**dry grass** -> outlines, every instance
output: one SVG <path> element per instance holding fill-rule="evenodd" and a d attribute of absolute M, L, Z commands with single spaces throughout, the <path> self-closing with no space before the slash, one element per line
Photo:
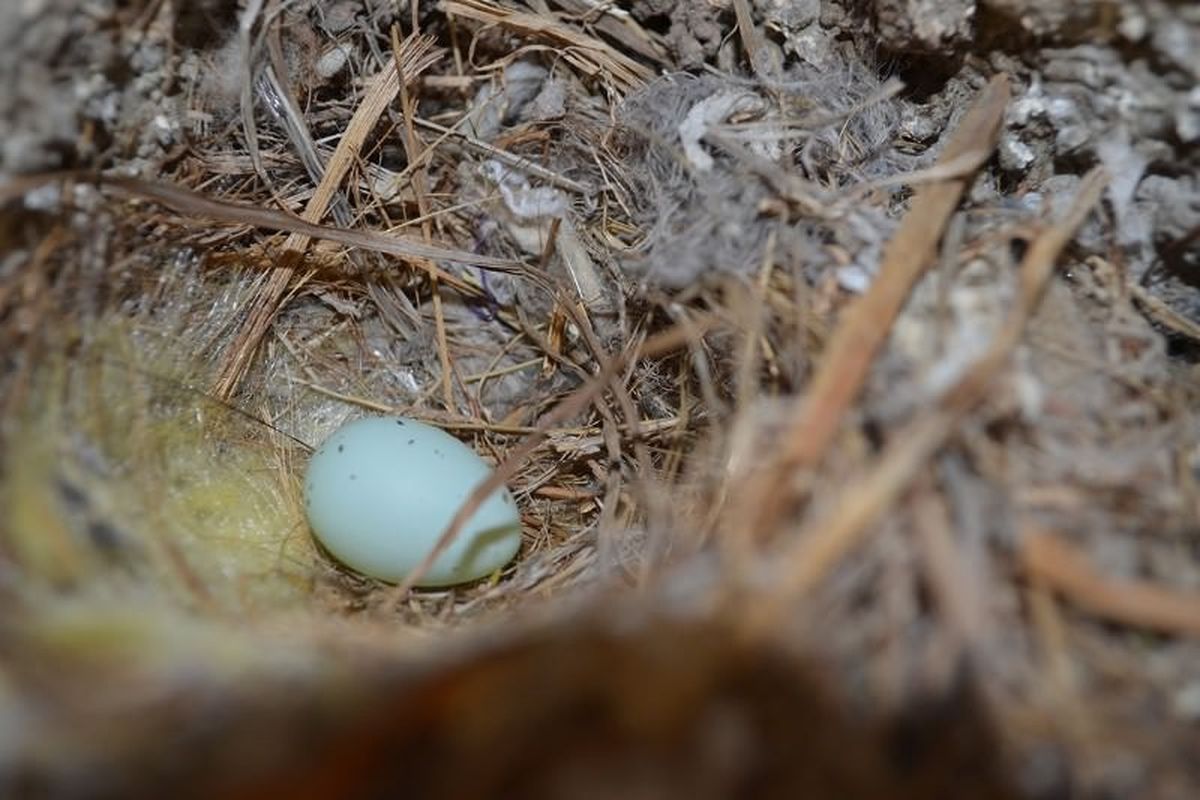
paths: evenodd
<path fill-rule="evenodd" d="M 310 758 L 315 785 L 346 788 L 382 764 L 387 731 L 445 725 L 460 757 L 491 735 L 532 747 L 565 720 L 503 699 L 511 687 L 558 687 L 566 699 L 602 657 L 646 671 L 646 683 L 597 677 L 633 742 L 687 740 L 691 710 L 718 699 L 760 652 L 800 652 L 843 678 L 820 696 L 850 695 L 853 706 L 898 712 L 930 694 L 951 695 L 967 673 L 994 714 L 1009 757 L 1021 765 L 1062 752 L 1084 786 L 1105 786 L 1112 754 L 1138 753 L 1143 789 L 1195 779 L 1172 753 L 1187 746 L 1178 715 L 1137 716 L 1192 695 L 1200 567 L 1190 555 L 1199 521 L 1195 374 L 1170 359 L 1148 320 L 1193 339 L 1197 326 L 1134 287 L 1104 258 L 1079 263 L 1069 243 L 1087 219 L 1102 221 L 1103 173 L 1088 174 L 1061 220 L 1014 215 L 1004 203 L 962 199 L 988 160 L 1010 93 L 1003 75 L 985 86 L 930 165 L 880 156 L 872 139 L 890 120 L 893 85 L 860 81 L 824 106 L 816 78 L 778 73 L 746 2 L 733 4 L 745 64 L 736 75 L 654 79 L 666 62 L 658 35 L 593 3 L 562 2 L 557 16 L 474 0 L 382 25 L 371 15 L 333 33 L 274 2 L 243 18 L 241 46 L 261 69 L 243 76 L 240 114 L 199 104 L 191 143 L 163 156 L 154 180 L 109 171 L 27 176 L 0 185 L 0 251 L 18 255 L 0 269 L 5 511 L 0 582 L 4 596 L 5 701 L 57 712 L 7 758 L 70 789 L 73 774 L 39 746 L 133 788 L 143 749 L 173 725 L 191 732 L 205 691 L 225 691 L 232 718 L 251 720 L 218 759 L 245 795 L 274 784 L 254 771 Z M 452 430 L 497 465 L 441 538 L 444 546 L 492 486 L 509 484 L 522 505 L 525 540 L 517 562 L 493 578 L 453 590 L 418 592 L 349 575 L 311 544 L 302 520 L 297 478 L 310 446 L 350 414 L 403 413 Z M 742 261 L 655 277 L 666 244 L 721 234 L 722 210 L 736 225 Z M 301 742 L 264 755 L 250 745 L 251 734 L 288 735 L 291 702 L 260 688 L 280 674 L 322 699 L 294 707 L 333 743 L 318 758 Z M 140 709 L 104 767 L 95 722 Z M 923 796 L 963 764 L 948 755 L 939 779 L 894 777 L 897 796 Z M 861 296 L 842 289 L 843 275 L 878 252 L 878 273 Z M 317 78 L 313 51 L 349 47 L 342 77 Z M 713 165 L 706 174 L 681 137 L 688 118 Z M 57 189 L 53 212 L 28 211 L 21 198 Z M 365 712 L 383 692 L 400 692 L 384 721 Z M 494 702 L 513 728 L 497 734 L 482 721 Z M 693 111 L 716 97 L 731 113 L 706 121 Z M 218 92 L 218 76 L 198 76 L 197 104 Z M 80 697 L 84 678 L 107 695 L 102 704 Z M 565 674 L 537 671 L 542 646 Z M 829 791 L 873 791 L 842 775 Z M 533 80 L 512 66 L 524 60 L 544 68 Z M 359 745 L 378 759 L 355 767 Z M 395 679 L 398 664 L 421 679 Z"/>

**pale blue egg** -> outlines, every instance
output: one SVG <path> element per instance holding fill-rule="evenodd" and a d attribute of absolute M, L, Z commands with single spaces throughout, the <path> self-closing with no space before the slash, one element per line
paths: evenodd
<path fill-rule="evenodd" d="M 365 575 L 392 582 L 401 581 L 423 561 L 464 501 L 492 470 L 470 447 L 442 430 L 411 419 L 396 417 L 370 417 L 353 421 L 340 427 L 322 444 L 310 461 L 305 480 L 306 510 L 313 533 L 333 556 L 349 567 Z M 514 499 L 505 487 L 489 496 L 417 585 L 429 587 L 451 585 L 478 579 L 504 566 L 514 557 L 520 545 L 520 518 Z"/>

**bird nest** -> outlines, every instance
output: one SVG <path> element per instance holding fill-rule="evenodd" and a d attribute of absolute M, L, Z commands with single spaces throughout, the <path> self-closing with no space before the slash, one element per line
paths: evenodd
<path fill-rule="evenodd" d="M 0 403 L 0 572 L 3 588 L 0 784 L 10 796 L 427 796 L 1049 796 L 1070 786 L 1162 796 L 1199 785 L 1189 714 L 1200 714 L 1194 669 L 1200 610 L 1197 382 L 1185 352 L 1198 324 L 1132 277 L 1115 243 L 1122 173 L 1097 167 L 1041 186 L 1017 186 L 991 156 L 1024 78 L 975 58 L 945 86 L 954 108 L 923 142 L 905 136 L 922 101 L 869 59 L 853 29 L 824 28 L 821 59 L 798 57 L 801 34 L 763 3 L 712 4 L 723 43 L 702 69 L 680 73 L 658 15 L 589 3 L 446 3 L 153 3 L 111 12 L 121 25 L 88 29 L 122 54 L 121 99 L 108 125 L 79 130 L 78 163 L 8 175 L 0 188 Z M 306 527 L 300 475 L 314 446 L 346 419 L 380 413 L 412 416 L 460 437 L 493 465 L 521 507 L 523 546 L 512 565 L 474 584 L 432 591 L 387 584 L 348 571 L 319 548 Z"/>

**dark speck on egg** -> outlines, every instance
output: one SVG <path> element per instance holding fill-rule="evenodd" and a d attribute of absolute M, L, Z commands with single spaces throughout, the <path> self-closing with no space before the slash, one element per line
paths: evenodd
<path fill-rule="evenodd" d="M 412 445 L 415 443 L 415 439 L 411 439 L 411 438 L 407 441 L 408 445 Z"/>
<path fill-rule="evenodd" d="M 349 479 L 353 481 L 354 479 L 355 481 L 357 477 L 356 474 L 351 474 L 349 475 Z"/>
<path fill-rule="evenodd" d="M 404 422 L 401 420 L 396 420 L 397 425 L 402 427 L 404 426 Z"/>
<path fill-rule="evenodd" d="M 338 449 L 339 454 L 340 453 L 344 452 L 344 446 L 343 444 L 339 444 L 337 449 Z"/>

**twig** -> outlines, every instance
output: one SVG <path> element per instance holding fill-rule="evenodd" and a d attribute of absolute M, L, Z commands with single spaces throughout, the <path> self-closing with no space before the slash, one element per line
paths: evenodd
<path fill-rule="evenodd" d="M 153 201 L 180 213 L 238 225 L 302 234 L 309 237 L 401 257 L 423 270 L 436 273 L 440 279 L 477 295 L 477 290 L 435 266 L 430 262 L 449 262 L 506 272 L 520 272 L 525 268 L 520 262 L 427 244 L 397 235 L 366 230 L 351 230 L 311 223 L 284 212 L 215 199 L 182 187 L 132 178 L 105 175 L 84 171 L 66 171 L 23 176 L 0 185 L 0 207 L 39 186 L 67 179 L 93 183 L 120 196 Z"/>
<path fill-rule="evenodd" d="M 669 65 L 664 47 L 631 17 L 628 11 L 619 8 L 607 0 L 553 0 L 554 3 L 580 18 L 585 19 L 588 24 L 641 56 L 665 67 Z"/>
<path fill-rule="evenodd" d="M 637 88 L 655 76 L 652 70 L 607 44 L 560 22 L 555 16 L 523 12 L 501 6 L 488 0 L 444 0 L 440 7 L 450 17 L 458 16 L 500 26 L 522 34 L 543 39 L 553 45 L 561 54 L 563 58 L 588 75 L 605 74 L 626 90 Z"/>
<path fill-rule="evenodd" d="M 283 52 L 278 29 L 273 27 L 267 39 L 270 62 L 263 68 L 262 80 L 266 87 L 261 92 L 269 92 L 276 101 L 265 104 L 284 130 L 313 184 L 318 187 L 326 180 L 327 167 L 312 137 L 294 92 L 279 76 L 286 75 L 286 58 Z M 348 228 L 352 222 L 352 215 L 349 203 L 343 193 L 336 192 L 336 183 L 332 212 L 337 225 Z M 315 192 L 308 205 L 314 210 L 320 201 Z M 320 218 L 312 218 L 306 213 L 305 218 L 316 223 Z"/>
<path fill-rule="evenodd" d="M 817 372 L 788 430 L 784 434 L 782 448 L 766 470 L 750 473 L 735 512 L 753 532 L 767 530 L 767 521 L 777 514 L 789 498 L 787 488 L 795 472 L 818 465 L 837 435 L 842 417 L 861 390 L 870 368 L 911 290 L 932 261 L 936 245 L 967 184 L 966 177 L 956 172 L 954 177 L 918 189 L 908 213 L 885 250 L 880 269 L 868 292 L 847 308 L 823 354 Z M 939 164 L 954 163 L 960 167 L 964 157 L 973 156 L 976 169 L 991 153 L 1009 97 L 1009 84 L 1005 75 L 997 75 L 983 90 L 942 152 Z"/>
<path fill-rule="evenodd" d="M 241 59 L 241 83 L 239 97 L 240 111 L 249 154 L 256 173 L 267 184 L 267 174 L 262 162 L 253 112 L 253 88 L 254 80 L 253 67 L 254 61 L 253 32 L 254 24 L 262 10 L 263 0 L 250 0 L 239 16 L 238 35 L 238 43 Z"/>
<path fill-rule="evenodd" d="M 962 418 L 986 398 L 996 374 L 1015 350 L 1048 282 L 1058 256 L 1101 197 L 1108 176 L 1099 167 L 1086 176 L 1068 214 L 1061 222 L 1044 230 L 1031 245 L 1021 266 L 1019 295 L 1003 330 L 985 353 L 940 397 L 939 401 L 898 432 L 874 464 L 856 480 L 851 480 L 830 504 L 830 511 L 807 523 L 798 535 L 798 543 L 785 558 L 784 574 L 771 597 L 765 600 L 756 621 L 767 628 L 790 606 L 793 599 L 807 592 L 866 537 L 871 525 L 918 477 L 923 466 L 955 433 Z"/>
<path fill-rule="evenodd" d="M 436 60 L 430 40 L 417 40 L 415 45 L 396 57 L 409 56 L 409 63 L 391 63 L 372 79 L 362 101 L 356 109 L 303 213 L 303 218 L 310 223 L 320 222 L 336 195 L 338 187 L 361 150 L 370 131 L 400 90 L 400 71 L 407 66 L 406 79 L 412 81 L 417 75 L 416 70 L 426 68 Z M 251 308 L 246 321 L 231 345 L 220 369 L 214 390 L 217 396 L 227 398 L 233 394 L 271 324 L 294 277 L 295 269 L 310 241 L 307 235 L 293 232 L 284 243 L 281 264 L 272 271 L 251 302 Z"/>
<path fill-rule="evenodd" d="M 547 437 L 554 426 L 578 414 L 607 388 L 625 365 L 632 361 L 671 352 L 686 344 L 697 326 L 707 330 L 716 324 L 716 318 L 709 317 L 699 323 L 693 321 L 691 331 L 676 326 L 644 341 L 638 348 L 619 354 L 605 363 L 585 384 L 564 400 L 539 422 L 537 432 L 531 434 L 521 441 L 482 483 L 475 488 L 460 507 L 428 555 L 396 588 L 388 597 L 387 606 L 392 607 L 403 599 L 428 571 L 486 499 L 515 475 L 524 464 L 526 459 Z"/>
<path fill-rule="evenodd" d="M 944 499 L 933 490 L 923 492 L 915 506 L 914 518 L 923 571 L 935 597 L 940 614 L 945 618 L 955 647 L 974 651 L 986 637 L 987 617 L 980 587 L 972 580 L 958 545 L 954 540 Z"/>
<path fill-rule="evenodd" d="M 1031 625 L 1041 652 L 1043 680 L 1037 688 L 1044 693 L 1044 701 L 1056 711 L 1057 722 L 1063 725 L 1077 737 L 1084 737 L 1090 725 L 1085 705 L 1081 697 L 1079 673 L 1071 658 L 1066 627 L 1057 601 L 1049 587 L 1039 578 L 1031 578 L 1024 591 Z"/>
<path fill-rule="evenodd" d="M 842 416 L 861 389 L 872 364 L 910 292 L 934 257 L 935 249 L 950 216 L 966 188 L 967 176 L 957 170 L 953 176 L 918 190 L 903 223 L 888 244 L 877 276 L 864 296 L 847 308 L 822 356 L 820 366 L 801 405 L 801 410 L 786 436 L 783 463 L 793 469 L 813 466 L 821 460 L 837 433 Z M 990 156 L 1010 94 L 1007 77 L 999 74 L 988 84 L 949 141 L 938 160 L 939 166 L 953 163 L 961 171 L 967 156 L 973 156 L 975 170 Z"/>
<path fill-rule="evenodd" d="M 414 126 L 415 108 L 410 98 L 407 86 L 415 77 L 404 73 L 406 52 L 411 49 L 411 42 L 421 42 L 417 30 L 402 44 L 399 37 L 399 28 L 394 24 L 390 32 L 404 128 L 404 143 L 407 161 L 411 164 L 417 164 L 422 154 Z M 444 406 L 449 411 L 453 410 L 454 400 L 451 376 L 452 369 L 447 338 L 445 318 L 437 276 L 429 275 L 430 288 L 435 320 L 435 330 L 441 373 L 441 386 Z M 426 243 L 432 242 L 432 231 L 426 187 L 426 173 L 423 165 L 414 169 L 411 176 L 411 182 L 417 203 L 423 237 Z M 417 18 L 414 10 L 414 25 Z"/>
<path fill-rule="evenodd" d="M 771 63 L 762 41 L 761 35 L 754 25 L 749 3 L 745 0 L 733 0 L 733 4 L 738 31 L 746 57 L 755 75 L 764 80 L 769 80 L 774 77 Z"/>
<path fill-rule="evenodd" d="M 1022 565 L 1029 575 L 1041 581 L 1075 605 L 1088 612 L 1119 623 L 1192 637 L 1200 637 L 1200 593 L 1172 590 L 1144 581 L 1111 579 L 1097 572 L 1083 552 L 1060 536 L 1048 531 L 1035 530 L 1025 532 L 1020 551 Z"/>
<path fill-rule="evenodd" d="M 447 137 L 456 138 L 464 145 L 520 171 L 558 187 L 585 196 L 592 196 L 595 192 L 594 188 L 561 175 L 526 158 L 517 155 L 458 130 L 446 127 L 434 122 L 416 117 L 413 122 L 418 126 Z"/>
<path fill-rule="evenodd" d="M 1131 282 L 1127 285 L 1134 300 L 1153 321 L 1169 329 L 1176 334 L 1188 337 L 1194 341 L 1200 342 L 1200 325 L 1176 311 L 1163 301 L 1138 284 Z"/>

